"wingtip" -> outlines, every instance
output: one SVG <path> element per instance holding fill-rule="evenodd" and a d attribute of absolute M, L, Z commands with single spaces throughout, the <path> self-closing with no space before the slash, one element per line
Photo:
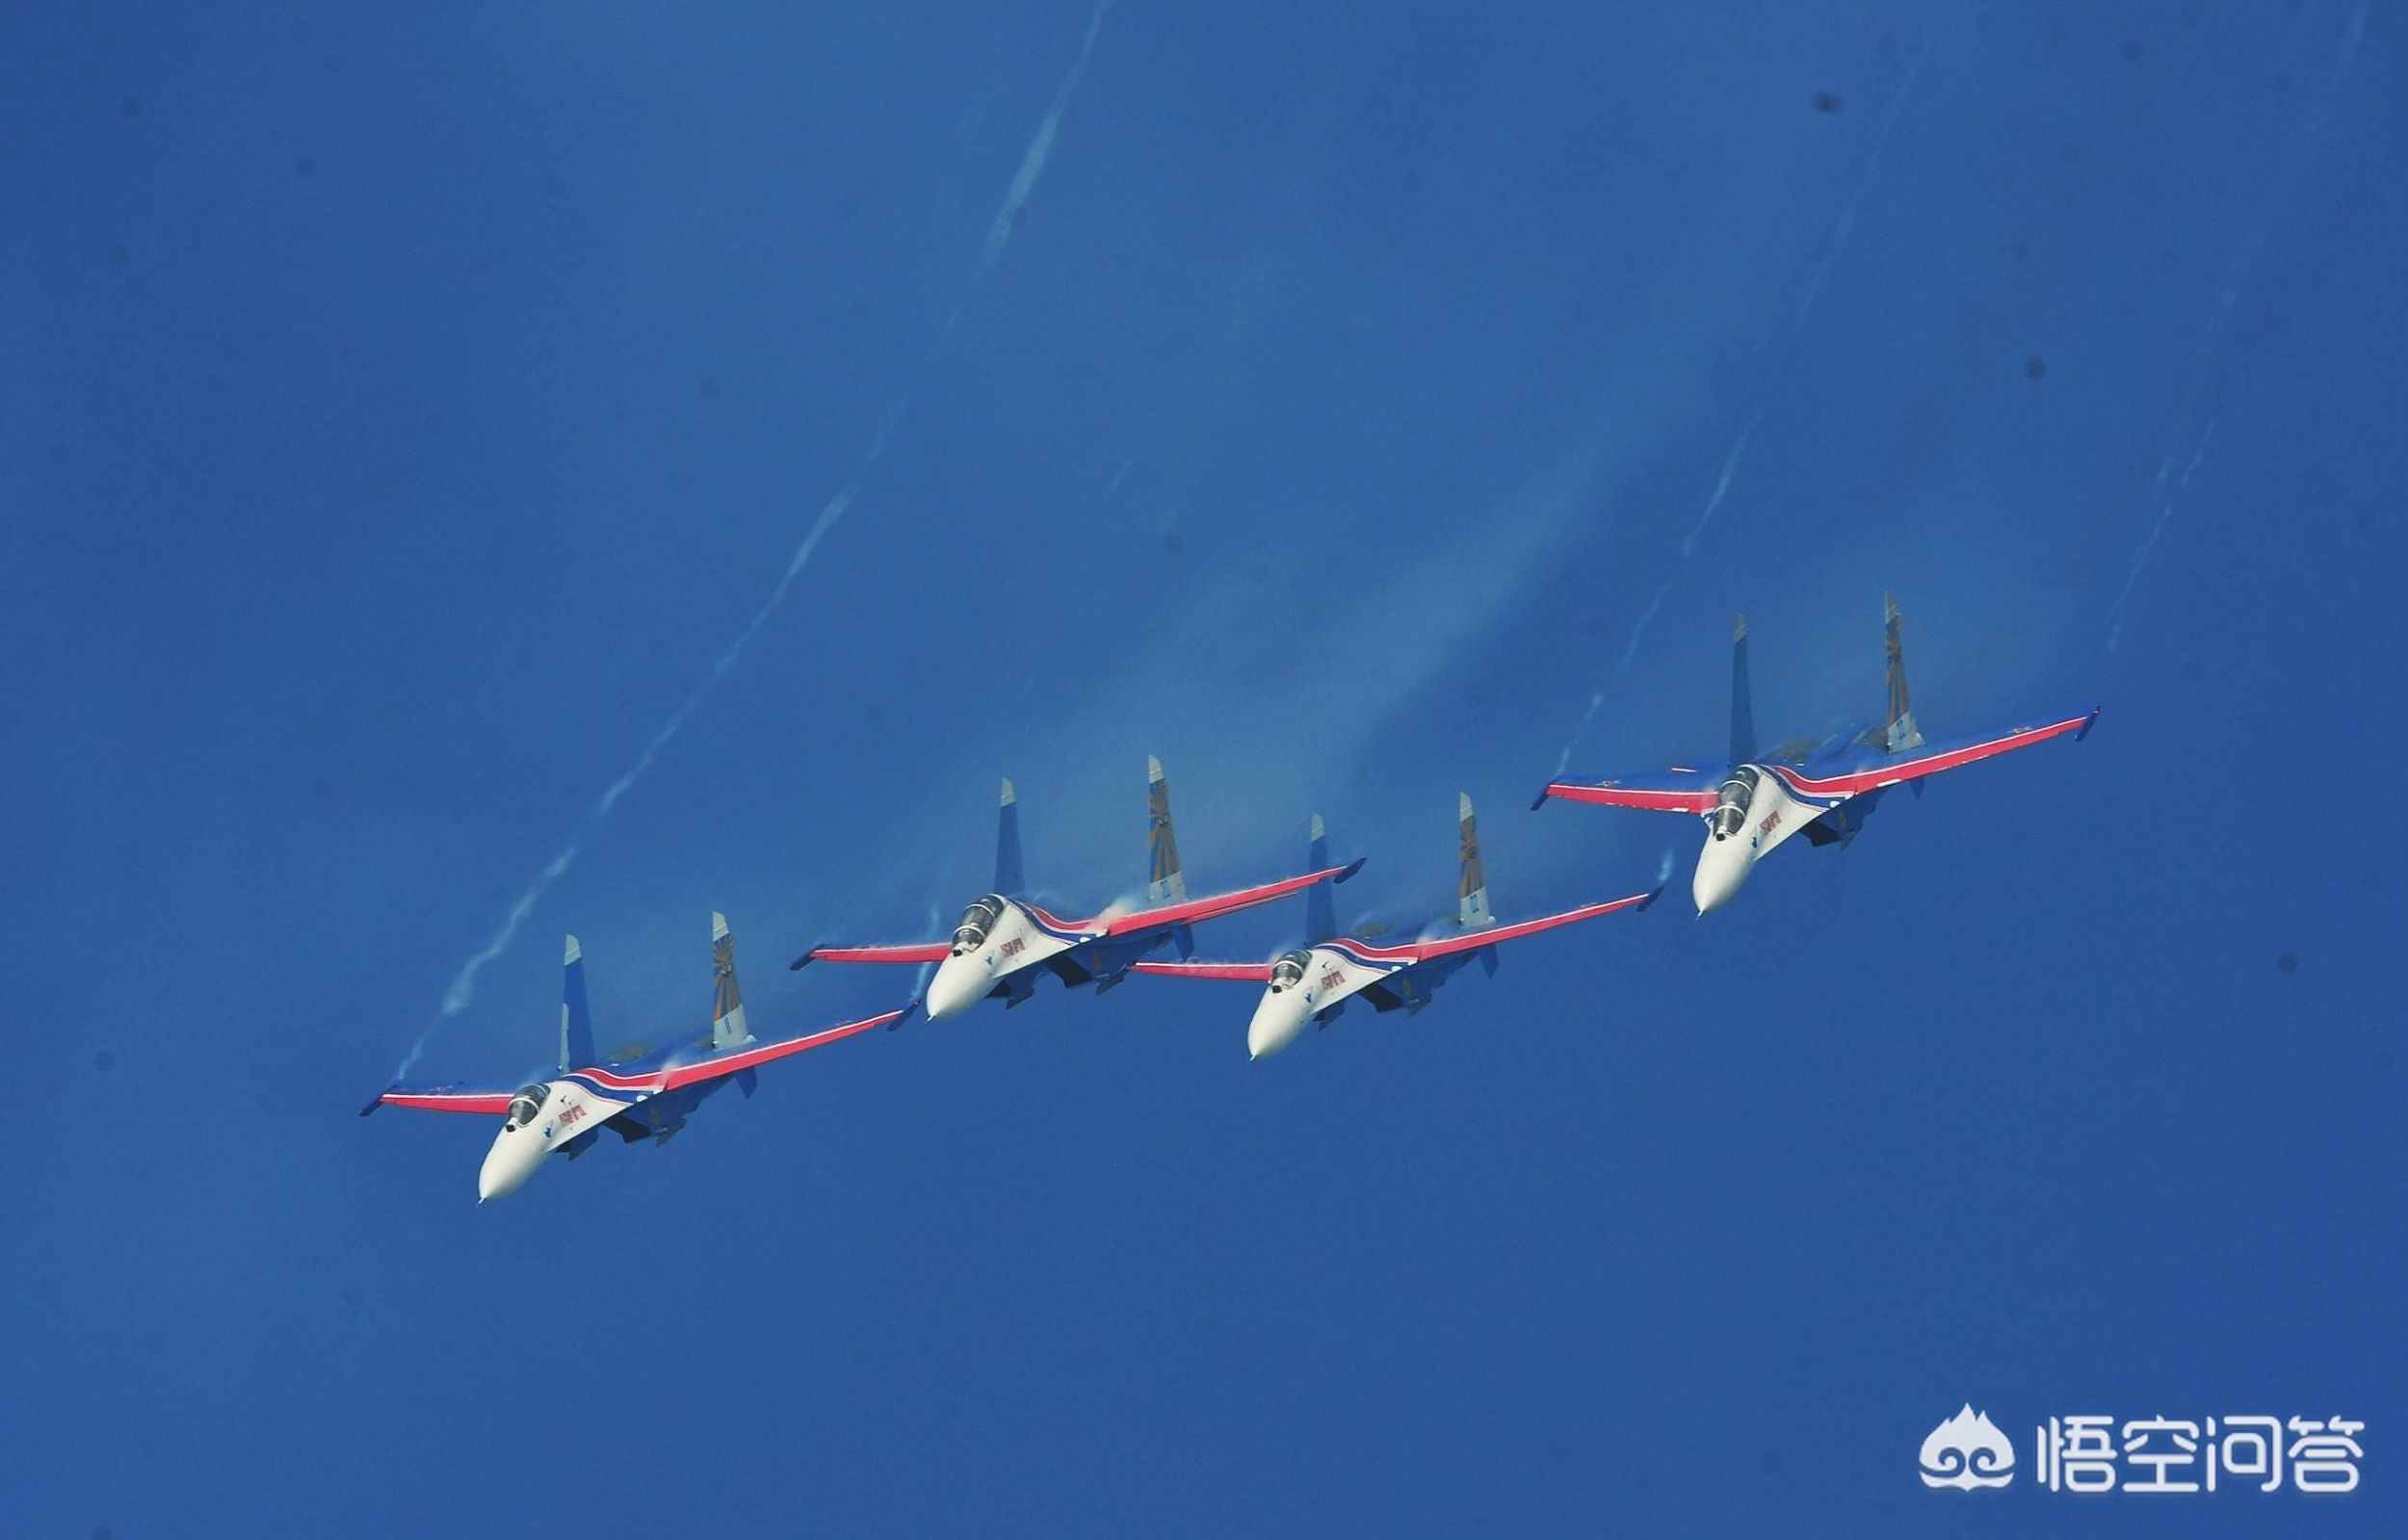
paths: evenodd
<path fill-rule="evenodd" d="M 1668 883 L 1660 881 L 1654 888 L 1648 891 L 1636 907 L 1636 912 L 1643 912 L 1654 904 L 1666 890 Z"/>
<path fill-rule="evenodd" d="M 1368 857 L 1358 857 L 1332 879 L 1336 883 L 1344 883 L 1359 873 L 1366 863 Z"/>
<path fill-rule="evenodd" d="M 358 1115 L 364 1118 L 377 1111 L 383 1104 L 383 1093 L 380 1092 L 378 1096 L 370 1100 L 360 1110 Z"/>
<path fill-rule="evenodd" d="M 2082 725 L 2077 732 L 2075 740 L 2078 743 L 2083 741 L 2095 726 L 2104 708 L 2095 706 L 2085 718 Z"/>
<path fill-rule="evenodd" d="M 1553 782 L 1543 787 L 1530 804 L 1530 811 L 1536 811 L 1547 802 L 1555 790 Z"/>
<path fill-rule="evenodd" d="M 790 962 L 788 971 L 798 971 L 814 960 L 816 953 L 816 948 L 806 952 Z"/>
<path fill-rule="evenodd" d="M 884 1030 L 888 1031 L 898 1031 L 909 1022 L 921 1010 L 922 1003 L 919 997 L 914 997 L 906 1005 L 886 1026 Z"/>

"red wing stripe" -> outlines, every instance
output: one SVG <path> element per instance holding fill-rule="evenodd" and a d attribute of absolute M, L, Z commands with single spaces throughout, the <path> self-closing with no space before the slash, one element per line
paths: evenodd
<path fill-rule="evenodd" d="M 380 1099 L 383 1104 L 427 1110 L 496 1115 L 506 1115 L 511 1097 L 510 1092 L 470 1092 L 449 1093 L 386 1092 Z"/>
<path fill-rule="evenodd" d="M 1824 779 L 1814 779 L 1775 767 L 1784 779 L 1795 791 L 1810 796 L 1851 796 L 1934 773 L 2035 744 L 2081 727 L 2091 718 L 2088 713 L 2057 722 L 2024 729 L 1979 744 Z"/>
<path fill-rule="evenodd" d="M 663 1078 L 661 1089 L 669 1090 L 707 1080 L 719 1078 L 884 1026 L 903 1014 L 899 1010 L 855 1022 L 846 1023 L 804 1037 L 770 1044 L 668 1070 Z"/>
<path fill-rule="evenodd" d="M 1181 961 L 1141 961 L 1133 964 L 1132 972 L 1166 977 L 1258 982 L 1268 982 L 1271 966 L 1268 963 L 1234 963 Z"/>
<path fill-rule="evenodd" d="M 1422 944 L 1418 950 L 1420 958 L 1432 957 L 1504 942 L 1562 926 L 1601 916 L 1644 903 L 1651 895 L 1643 893 L 1606 902 L 1583 907 L 1532 920 L 1463 933 Z"/>
<path fill-rule="evenodd" d="M 844 963 L 862 963 L 915 964 L 943 961 L 950 953 L 950 944 L 944 941 L 919 944 L 878 945 L 851 947 L 817 947 L 808 954 L 814 959 Z"/>
<path fill-rule="evenodd" d="M 1644 790 L 1608 785 L 1552 782 L 1547 789 L 1548 796 L 1572 800 L 1656 811 L 1704 814 L 1713 811 L 1719 792 L 1713 790 Z"/>
<path fill-rule="evenodd" d="M 1256 887 L 1117 916 L 1104 923 L 1104 934 L 1122 935 L 1133 931 L 1203 920 L 1251 907 L 1333 878 L 1348 870 L 1344 867 L 1335 867 Z"/>

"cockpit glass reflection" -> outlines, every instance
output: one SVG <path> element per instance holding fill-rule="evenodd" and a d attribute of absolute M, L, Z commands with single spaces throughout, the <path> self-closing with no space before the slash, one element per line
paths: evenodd
<path fill-rule="evenodd" d="M 1749 805 L 1758 787 L 1761 774 L 1753 766 L 1741 766 L 1721 787 L 1715 810 L 1710 817 L 1713 839 L 1718 842 L 1731 838 L 1741 832 L 1745 823 Z"/>
<path fill-rule="evenodd" d="M 1309 963 L 1309 953 L 1301 949 L 1285 953 L 1275 960 L 1270 973 L 1270 988 L 1273 993 L 1280 993 L 1301 982 Z"/>
<path fill-rule="evenodd" d="M 532 1123 L 538 1114 L 548 1096 L 549 1086 L 539 1083 L 523 1086 L 510 1101 L 505 1131 L 513 1131 Z"/>
<path fill-rule="evenodd" d="M 952 954 L 957 956 L 976 950 L 982 944 L 1004 908 L 1004 902 L 999 897 L 990 895 L 977 900 L 966 908 L 953 937 Z"/>

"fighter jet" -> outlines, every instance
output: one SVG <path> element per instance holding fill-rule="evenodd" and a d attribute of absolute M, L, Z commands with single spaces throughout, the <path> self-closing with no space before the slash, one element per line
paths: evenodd
<path fill-rule="evenodd" d="M 1551 781 L 1531 807 L 1550 797 L 1698 815 L 1709 827 L 1692 881 L 1692 896 L 1700 916 L 1729 902 L 1766 853 L 1801 831 L 1815 847 L 1851 843 L 1886 790 L 1904 781 L 1920 796 L 1923 777 L 2073 732 L 2077 742 L 2087 735 L 2100 710 L 2019 727 L 1999 735 L 1926 744 L 1912 710 L 1902 659 L 1899 612 L 1894 597 L 1884 596 L 1889 714 L 1884 727 L 1848 727 L 1819 744 L 1795 740 L 1760 754 L 1755 745 L 1743 614 L 1735 627 L 1731 742 L 1728 761 L 1594 781 Z"/>
<path fill-rule="evenodd" d="M 580 944 L 573 934 L 565 939 L 559 1077 L 511 1089 L 450 1083 L 395 1083 L 361 1109 L 364 1117 L 383 1105 L 500 1116 L 506 1119 L 480 1169 L 479 1202 L 515 1191 L 555 1150 L 574 1159 L 591 1147 L 606 1127 L 627 1141 L 667 1142 L 703 1100 L 731 1081 L 747 1100 L 756 1088 L 758 1065 L 881 1027 L 899 1027 L 914 1007 L 843 1024 L 798 1037 L 758 1044 L 749 1032 L 733 965 L 733 941 L 723 915 L 713 913 L 714 1005 L 709 1034 L 659 1048 L 637 1043 L 596 1059 Z"/>
<path fill-rule="evenodd" d="M 817 946 L 789 965 L 798 970 L 812 961 L 936 965 L 924 998 L 931 1021 L 958 1016 L 982 998 L 1002 998 L 1009 1008 L 1030 999 L 1041 975 L 1052 974 L 1068 988 L 1093 984 L 1100 994 L 1119 984 L 1139 959 L 1168 943 L 1184 957 L 1192 952 L 1191 926 L 1328 882 L 1345 882 L 1363 863 L 1336 867 L 1322 862 L 1303 874 L 1207 898 L 1188 899 L 1171 822 L 1167 784 L 1159 759 L 1148 757 L 1150 881 L 1144 908 L 1113 908 L 1091 920 L 1062 920 L 1018 893 L 1024 886 L 1014 788 L 1008 778 L 1002 784 L 995 888 L 968 904 L 950 940 L 898 945 Z"/>
<path fill-rule="evenodd" d="M 1165 977 L 1252 981 L 1267 985 L 1247 1029 L 1249 1058 L 1276 1054 L 1300 1036 L 1308 1021 L 1324 1027 L 1358 994 L 1379 1012 L 1402 1009 L 1409 1018 L 1427 1005 L 1438 987 L 1476 959 L 1493 977 L 1499 943 L 1625 909 L 1644 909 L 1662 889 L 1499 927 L 1491 911 L 1472 800 L 1459 795 L 1459 900 L 1454 930 L 1397 945 L 1376 945 L 1365 934 L 1338 936 L 1332 894 L 1318 888 L 1308 898 L 1309 945 L 1284 952 L 1269 962 L 1139 961 L 1133 971 Z M 1326 861 L 1324 826 L 1317 815 L 1311 828 L 1312 866 Z"/>

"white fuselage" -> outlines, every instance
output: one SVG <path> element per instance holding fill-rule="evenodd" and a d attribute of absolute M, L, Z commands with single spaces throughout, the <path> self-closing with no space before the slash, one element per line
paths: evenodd
<path fill-rule="evenodd" d="M 1003 901 L 998 916 L 975 944 L 966 947 L 957 939 L 953 953 L 939 963 L 926 992 L 925 1008 L 929 1020 L 943 1020 L 962 1014 L 1008 977 L 1070 949 L 1077 944 L 1044 929 L 1018 901 Z"/>
<path fill-rule="evenodd" d="M 546 1096 L 534 1118 L 525 1124 L 507 1123 L 485 1156 L 479 1177 L 479 1202 L 507 1194 L 523 1186 L 547 1155 L 581 1135 L 596 1129 L 633 1102 L 603 1097 L 571 1080 L 545 1082 Z"/>
<path fill-rule="evenodd" d="M 1742 799 L 1726 802 L 1705 817 L 1707 835 L 1692 879 L 1692 897 L 1700 917 L 1728 902 L 1744 883 L 1757 860 L 1828 810 L 1826 805 L 1801 801 L 1792 795 L 1778 775 L 1761 767 L 1741 767 L 1755 772 L 1753 786 Z"/>
<path fill-rule="evenodd" d="M 1337 949 L 1319 946 L 1303 950 L 1305 963 L 1301 977 L 1292 983 L 1283 983 L 1275 977 L 1259 1001 L 1247 1030 L 1249 1058 L 1259 1058 L 1280 1052 L 1299 1037 L 1313 1018 L 1398 970 L 1370 966 Z"/>

